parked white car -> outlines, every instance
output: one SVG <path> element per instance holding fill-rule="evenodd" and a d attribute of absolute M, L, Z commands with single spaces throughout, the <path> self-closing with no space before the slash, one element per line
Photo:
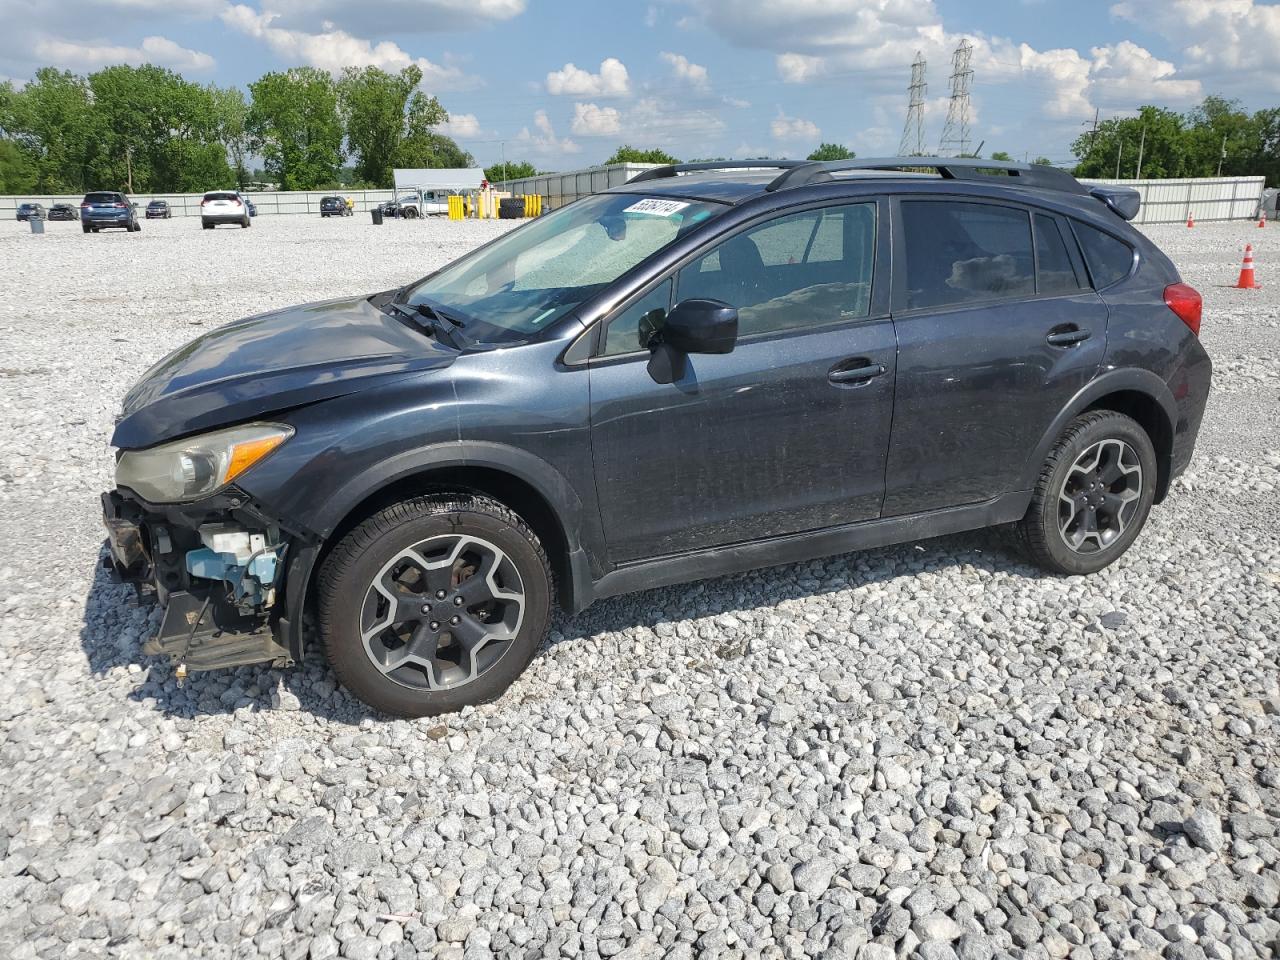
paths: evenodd
<path fill-rule="evenodd" d="M 247 202 L 235 191 L 210 191 L 205 194 L 201 202 L 201 220 L 203 229 L 212 229 L 219 224 L 237 224 L 243 228 L 251 227 L 251 215 Z"/>

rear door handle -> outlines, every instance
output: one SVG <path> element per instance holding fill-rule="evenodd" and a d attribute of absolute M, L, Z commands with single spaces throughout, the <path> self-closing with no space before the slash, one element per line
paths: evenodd
<path fill-rule="evenodd" d="M 1047 335 L 1046 340 L 1049 344 L 1056 346 L 1071 346 L 1084 341 L 1091 337 L 1090 331 L 1072 325 L 1062 328 L 1056 328 Z"/>
<path fill-rule="evenodd" d="M 842 362 L 831 369 L 828 376 L 829 381 L 836 384 L 863 383 L 882 375 L 887 371 L 884 365 L 872 363 L 864 357 L 854 360 Z"/>

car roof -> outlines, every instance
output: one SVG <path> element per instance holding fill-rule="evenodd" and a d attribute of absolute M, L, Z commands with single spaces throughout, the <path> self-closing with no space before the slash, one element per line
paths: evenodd
<path fill-rule="evenodd" d="M 1142 199 L 1135 189 L 1113 185 L 1083 184 L 1067 171 L 1050 166 L 968 157 L 951 158 L 914 156 L 832 161 L 767 160 L 711 161 L 650 167 L 609 192 L 653 195 L 717 201 L 734 205 L 767 198 L 782 207 L 815 197 L 865 193 L 889 180 L 903 188 L 892 192 L 932 192 L 979 195 L 1028 200 L 1068 207 L 1092 215 L 1105 208 L 1127 222 L 1137 214 Z"/>

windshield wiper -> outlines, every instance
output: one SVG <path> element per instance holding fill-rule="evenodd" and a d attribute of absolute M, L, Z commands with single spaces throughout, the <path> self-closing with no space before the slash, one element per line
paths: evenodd
<path fill-rule="evenodd" d="M 410 305 L 391 302 L 386 305 L 401 315 L 406 317 L 430 332 L 438 341 L 445 342 L 459 350 L 463 349 L 464 341 L 458 331 L 459 324 L 451 318 L 446 318 L 431 307 L 422 303 Z"/>

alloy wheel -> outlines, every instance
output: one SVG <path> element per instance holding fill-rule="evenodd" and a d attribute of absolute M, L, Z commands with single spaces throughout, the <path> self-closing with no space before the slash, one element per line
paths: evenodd
<path fill-rule="evenodd" d="M 1113 438 L 1097 441 L 1080 454 L 1068 471 L 1058 498 L 1059 531 L 1068 548 L 1078 553 L 1094 553 L 1105 549 L 1123 534 L 1138 513 L 1143 487 L 1142 467 L 1138 454 L 1127 442 Z"/>
<path fill-rule="evenodd" d="M 509 649 L 520 630 L 525 608 L 525 592 L 518 570 L 508 555 L 493 543 L 471 535 L 451 534 L 433 537 L 401 551 L 384 566 L 368 588 L 360 614 L 361 635 L 366 654 L 377 669 L 392 681 L 414 689 L 437 690 L 463 686 L 494 666 Z"/>

